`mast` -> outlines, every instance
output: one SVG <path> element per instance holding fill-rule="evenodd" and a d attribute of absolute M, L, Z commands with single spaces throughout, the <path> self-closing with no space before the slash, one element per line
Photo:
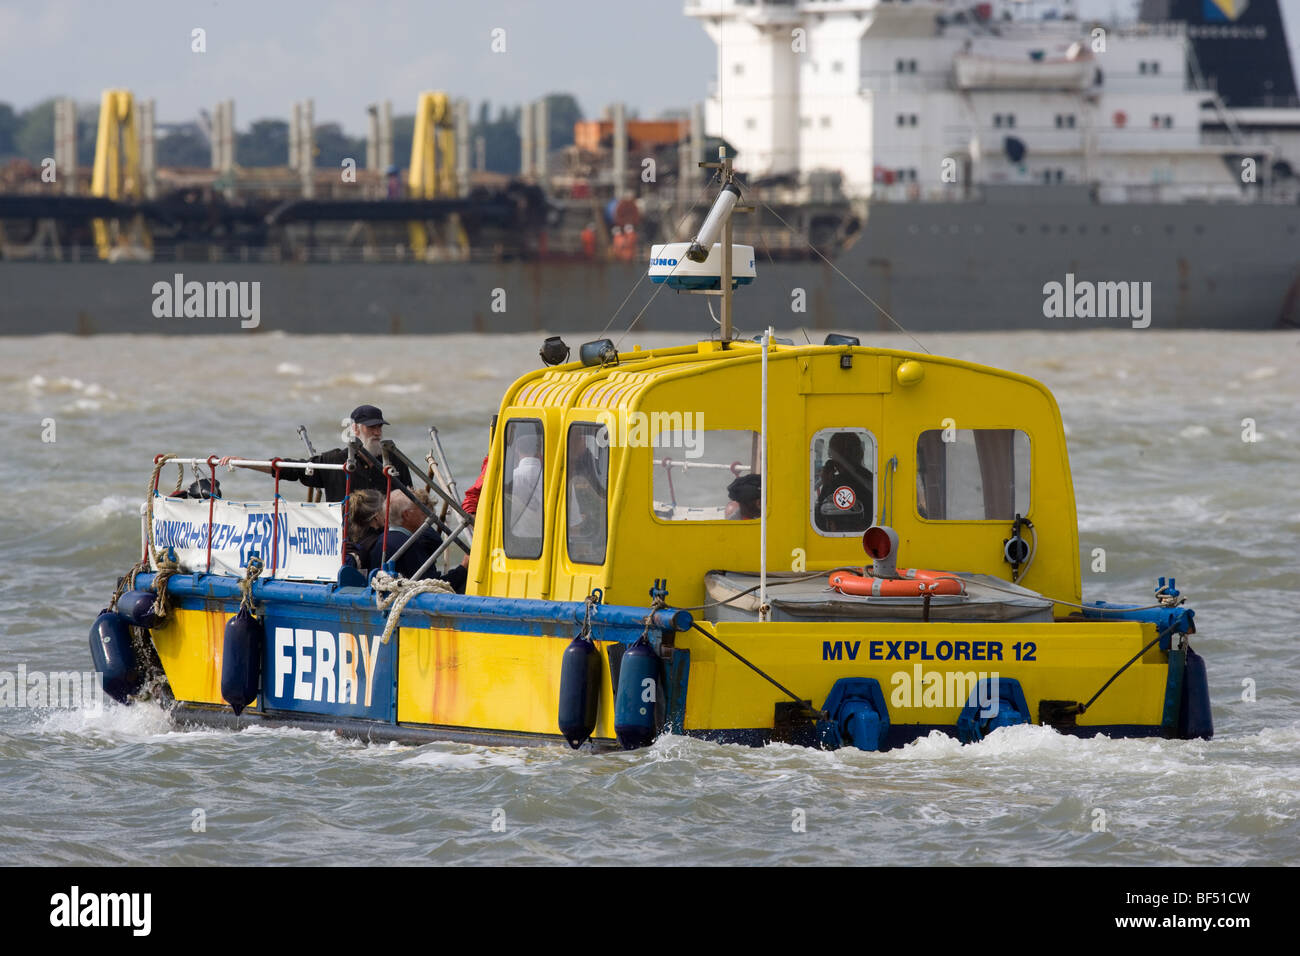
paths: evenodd
<path fill-rule="evenodd" d="M 734 211 L 749 211 L 752 207 L 736 205 L 740 197 L 739 187 L 735 184 L 731 158 L 727 155 L 726 147 L 719 145 L 719 162 L 700 162 L 701 168 L 716 169 L 721 171 L 722 187 L 714 204 L 696 236 L 689 245 L 686 255 L 692 261 L 702 263 L 707 259 L 715 242 L 721 233 L 721 306 L 720 337 L 724 345 L 733 338 L 733 253 L 732 242 L 733 236 L 731 216 Z"/>

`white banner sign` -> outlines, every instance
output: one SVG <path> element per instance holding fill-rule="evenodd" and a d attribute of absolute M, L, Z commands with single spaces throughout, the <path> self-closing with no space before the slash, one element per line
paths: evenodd
<path fill-rule="evenodd" d="M 280 500 L 277 517 L 273 502 L 235 502 L 218 499 L 211 503 L 211 566 L 208 561 L 209 500 L 154 497 L 152 536 L 156 549 L 172 548 L 181 567 L 188 572 L 210 572 L 243 577 L 249 556 L 257 554 L 264 563 L 263 577 L 271 578 L 274 561 L 274 578 L 334 582 L 341 566 L 342 530 L 342 503 L 309 503 Z M 273 529 L 278 529 L 278 541 L 273 541 Z"/>

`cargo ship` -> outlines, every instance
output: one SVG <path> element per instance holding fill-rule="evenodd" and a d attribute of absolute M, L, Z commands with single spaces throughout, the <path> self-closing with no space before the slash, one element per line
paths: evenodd
<path fill-rule="evenodd" d="M 593 146 L 562 168 L 541 142 L 526 140 L 522 179 L 449 194 L 414 193 L 392 200 L 303 195 L 280 201 L 228 198 L 234 173 L 140 203 L 38 195 L 0 195 L 0 246 L 7 293 L 0 303 L 0 331 L 11 334 L 240 332 L 250 328 L 225 313 L 159 314 L 152 289 L 161 283 L 257 283 L 261 305 L 256 330 L 295 333 L 433 333 L 691 329 L 698 318 L 639 283 L 648 246 L 699 224 L 704 181 L 693 167 L 716 141 L 731 146 L 756 213 L 736 231 L 762 258 L 770 295 L 746 314 L 753 331 L 767 327 L 874 332 L 902 323 L 912 330 L 1269 329 L 1300 323 L 1300 180 L 1300 111 L 1283 22 L 1276 1 L 1147 0 L 1138 22 L 1115 26 L 1079 19 L 1068 5 L 880 0 L 841 3 L 690 0 L 683 7 L 718 43 L 717 75 L 701 116 L 679 121 L 680 141 L 656 153 L 660 176 L 647 184 L 628 164 L 628 144 L 645 153 L 619 109 Z M 94 218 L 144 219 L 152 245 L 104 264 L 89 238 Z M 1124 296 L 1054 307 L 1051 290 L 1068 284 L 1122 289 Z M 632 225 L 635 255 L 612 252 Z M 373 191 L 382 187 L 383 172 L 366 170 Z M 414 223 L 430 241 L 407 239 Z"/>

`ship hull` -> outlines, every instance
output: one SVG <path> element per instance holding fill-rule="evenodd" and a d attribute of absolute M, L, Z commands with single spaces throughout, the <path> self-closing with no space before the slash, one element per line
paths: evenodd
<path fill-rule="evenodd" d="M 1178 737 L 1184 694 L 1183 650 L 1154 648 L 1155 626 L 1134 621 L 1053 624 L 742 623 L 726 622 L 693 627 L 684 611 L 660 611 L 656 627 L 643 624 L 645 609 L 598 607 L 590 631 L 599 653 L 596 723 L 587 747 L 618 748 L 615 701 L 624 651 L 647 632 L 661 661 L 662 727 L 670 732 L 726 743 L 821 745 L 815 711 L 832 706 L 836 686 L 845 681 L 874 681 L 881 690 L 884 723 L 876 750 L 900 746 L 936 730 L 964 739 L 963 714 L 969 716 L 980 680 L 1015 681 L 1024 691 L 1024 723 L 1048 724 L 1076 736 Z M 257 723 L 332 731 L 367 740 L 421 743 L 437 740 L 492 745 L 563 745 L 558 718 L 563 657 L 585 614 L 582 603 L 424 594 L 411 601 L 387 642 L 382 639 L 385 620 L 368 589 L 260 581 L 253 586 L 265 629 L 258 698 L 237 718 L 222 698 L 223 633 L 238 608 L 237 580 L 213 575 L 177 575 L 167 582 L 173 611 L 150 635 L 176 722 L 239 728 Z M 1053 719 L 1048 706 L 1087 699 L 1111 677 L 1116 677 L 1085 713 Z M 805 695 L 803 708 L 758 671 Z"/>
<path fill-rule="evenodd" d="M 1300 325 L 1300 206 L 1221 204 L 1109 204 L 1063 201 L 1026 203 L 874 203 L 867 205 L 862 232 L 833 261 L 770 261 L 761 243 L 756 245 L 758 275 L 766 295 L 738 295 L 737 327 L 750 334 L 765 328 L 856 331 L 887 331 L 1082 330 L 1116 328 L 1260 330 Z M 7 334 L 414 333 L 512 333 L 603 330 L 698 331 L 712 326 L 703 298 L 684 308 L 673 293 L 644 281 L 644 263 L 545 261 L 333 264 L 4 262 L 0 267 L 6 293 L 0 300 L 0 330 Z M 235 314 L 159 317 L 157 283 L 171 286 L 180 283 L 257 282 L 259 307 L 255 325 Z M 1049 301 L 1050 284 L 1123 283 L 1135 293 L 1125 308 L 1076 307 L 1075 299 L 1055 311 Z"/>

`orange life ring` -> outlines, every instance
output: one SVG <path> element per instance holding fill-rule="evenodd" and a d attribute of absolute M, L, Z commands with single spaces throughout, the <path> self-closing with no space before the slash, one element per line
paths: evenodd
<path fill-rule="evenodd" d="M 919 597 L 928 592 L 934 595 L 957 595 L 966 593 L 963 582 L 947 573 L 915 569 L 898 569 L 898 578 L 884 578 L 837 572 L 830 574 L 828 581 L 830 587 L 845 594 L 873 597 Z"/>

